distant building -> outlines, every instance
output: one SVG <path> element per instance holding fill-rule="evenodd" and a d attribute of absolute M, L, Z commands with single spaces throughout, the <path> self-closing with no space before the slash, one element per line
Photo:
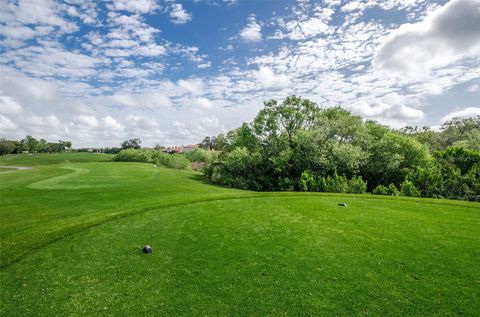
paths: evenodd
<path fill-rule="evenodd" d="M 192 145 L 168 147 L 162 150 L 164 152 L 172 154 L 176 153 L 179 154 L 192 151 L 200 147 L 199 146 L 198 144 L 192 144 Z"/>
<path fill-rule="evenodd" d="M 190 145 L 183 146 L 183 151 L 185 152 L 189 152 L 194 150 L 200 147 L 199 146 L 198 144 L 192 144 Z"/>

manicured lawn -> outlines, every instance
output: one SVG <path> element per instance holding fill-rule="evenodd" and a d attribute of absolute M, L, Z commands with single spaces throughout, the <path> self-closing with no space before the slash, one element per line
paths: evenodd
<path fill-rule="evenodd" d="M 16 170 L 13 168 L 4 167 L 0 167 L 0 173 L 5 172 L 11 172 Z"/>
<path fill-rule="evenodd" d="M 248 316 L 281 315 L 342 316 L 363 315 L 386 316 L 437 316 L 452 315 L 475 316 L 480 309 L 480 207 L 479 203 L 355 195 L 284 193 L 259 193 L 222 188 L 204 183 L 196 172 L 164 169 L 138 163 L 94 162 L 92 156 L 85 156 L 86 163 L 39 165 L 30 170 L 0 174 L 1 315 L 243 315 Z M 154 254 L 144 255 L 140 247 L 149 243 L 154 249 Z M 0 165 L 35 165 L 11 159 L 9 164 L 0 159 Z M 346 202 L 348 207 L 339 207 L 338 202 Z"/>
<path fill-rule="evenodd" d="M 108 154 L 101 154 L 82 152 L 72 152 L 70 153 L 39 153 L 34 155 L 32 154 L 24 154 L 12 155 L 0 156 L 0 165 L 14 165 L 25 166 L 40 165 L 53 164 L 73 162 L 90 162 L 111 161 L 114 155 Z"/>

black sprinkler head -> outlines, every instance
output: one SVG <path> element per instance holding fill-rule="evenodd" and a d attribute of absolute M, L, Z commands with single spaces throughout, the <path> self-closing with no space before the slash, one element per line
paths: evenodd
<path fill-rule="evenodd" d="M 153 252 L 153 250 L 151 246 L 147 245 L 146 244 L 143 248 L 143 252 L 148 254 Z"/>

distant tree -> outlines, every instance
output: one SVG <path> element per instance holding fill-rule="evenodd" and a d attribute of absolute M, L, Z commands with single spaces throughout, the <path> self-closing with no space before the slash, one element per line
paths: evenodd
<path fill-rule="evenodd" d="M 235 133 L 232 146 L 237 147 L 245 147 L 251 151 L 255 151 L 258 147 L 259 145 L 259 141 L 254 132 L 250 126 L 249 124 L 243 123 L 239 128 L 235 130 Z M 227 143 L 226 140 L 224 142 L 222 139 L 223 143 Z M 219 142 L 217 137 L 217 139 L 217 145 Z"/>
<path fill-rule="evenodd" d="M 211 138 L 210 136 L 206 136 L 202 141 L 200 144 L 200 147 L 204 149 L 212 149 L 212 143 Z"/>
<path fill-rule="evenodd" d="M 425 197 L 442 197 L 443 181 L 440 164 L 435 160 L 431 160 L 428 165 L 424 167 L 418 166 L 408 174 L 406 179 L 412 182 L 420 192 L 420 196 Z"/>
<path fill-rule="evenodd" d="M 1 139 L 0 140 L 0 155 L 4 155 L 9 154 L 14 152 L 16 148 L 15 143 L 14 141 L 8 140 L 4 138 L 3 138 Z"/>
<path fill-rule="evenodd" d="M 361 117 L 352 114 L 346 110 L 340 107 L 336 107 L 334 108 L 329 108 L 319 112 L 315 121 L 315 128 L 323 134 L 326 139 L 335 140 L 339 143 L 359 144 L 367 134 Z"/>
<path fill-rule="evenodd" d="M 382 184 L 386 185 L 392 183 L 399 186 L 407 174 L 418 166 L 426 166 L 431 158 L 427 147 L 414 139 L 396 132 L 391 131 L 386 133 L 377 141 L 373 142 L 370 152 L 370 157 L 368 163 L 361 171 L 362 174 L 368 182 L 370 187 L 374 188 L 378 185 Z"/>
<path fill-rule="evenodd" d="M 442 139 L 442 133 L 437 131 L 433 131 L 430 127 L 426 126 L 420 128 L 416 126 L 415 127 L 407 126 L 400 130 L 403 134 L 411 136 L 419 142 L 427 145 L 432 153 L 443 148 Z"/>
<path fill-rule="evenodd" d="M 33 137 L 29 135 L 28 135 L 20 142 L 25 146 L 28 151 L 32 153 L 36 153 L 40 144 L 38 140 Z"/>
<path fill-rule="evenodd" d="M 38 145 L 37 150 L 44 153 L 49 152 L 50 146 L 49 148 L 48 141 L 42 138 L 38 141 Z"/>
<path fill-rule="evenodd" d="M 463 134 L 463 138 L 454 142 L 453 145 L 462 147 L 466 149 L 480 151 L 480 129 L 473 129 L 469 131 L 468 131 Z"/>
<path fill-rule="evenodd" d="M 110 154 L 118 154 L 121 150 L 121 148 L 117 147 L 109 147 L 101 149 L 102 154 L 103 153 Z"/>
<path fill-rule="evenodd" d="M 336 168 L 337 172 L 344 175 L 351 177 L 359 172 L 361 168 L 365 166 L 369 157 L 368 153 L 359 146 L 348 143 L 333 143 L 332 148 L 332 155 L 330 155 L 330 165 Z"/>
<path fill-rule="evenodd" d="M 444 123 L 441 128 L 442 132 L 441 135 L 443 146 L 443 148 L 453 145 L 457 142 L 461 141 L 466 139 L 468 134 L 472 131 L 480 131 L 480 115 L 473 118 L 454 118 Z"/>
<path fill-rule="evenodd" d="M 285 136 L 288 143 L 292 144 L 293 139 L 297 131 L 301 129 L 307 129 L 312 127 L 319 112 L 318 106 L 314 103 L 307 99 L 303 99 L 296 96 L 289 96 L 282 103 L 278 103 L 275 99 L 264 102 L 264 108 L 258 114 L 254 120 L 253 125 L 253 129 L 259 140 L 265 143 L 276 143 L 281 135 Z"/>
<path fill-rule="evenodd" d="M 466 174 L 473 166 L 475 164 L 480 164 L 480 151 L 466 149 L 462 147 L 454 146 L 441 151 L 435 153 L 435 156 L 441 164 L 441 166 L 445 166 L 449 164 L 453 165 L 458 168 L 459 168 L 462 174 Z"/>
<path fill-rule="evenodd" d="M 215 146 L 214 150 L 222 151 L 228 149 L 230 144 L 229 143 L 228 139 L 224 134 L 220 134 L 216 136 L 215 142 Z"/>
<path fill-rule="evenodd" d="M 124 149 L 140 149 L 141 147 L 141 140 L 138 138 L 132 138 L 134 139 L 129 139 L 121 143 L 121 148 Z"/>
<path fill-rule="evenodd" d="M 70 141 L 65 141 L 59 140 L 58 142 L 61 146 L 62 147 L 62 151 L 63 151 L 68 148 L 71 148 L 72 144 Z"/>

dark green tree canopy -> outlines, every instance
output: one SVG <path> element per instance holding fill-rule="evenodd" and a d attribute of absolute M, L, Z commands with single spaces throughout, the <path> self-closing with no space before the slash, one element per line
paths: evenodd
<path fill-rule="evenodd" d="M 244 123 L 238 128 L 218 137 L 222 142 L 222 146 L 211 147 L 213 137 L 204 139 L 204 146 L 222 151 L 217 160 L 205 170 L 212 181 L 228 186 L 260 190 L 289 190 L 334 191 L 360 193 L 367 190 L 382 194 L 416 196 L 464 198 L 480 197 L 480 187 L 474 179 L 480 169 L 478 145 L 480 139 L 479 118 L 467 119 L 454 119 L 444 124 L 440 133 L 427 128 L 407 127 L 401 130 L 395 130 L 372 121 L 366 121 L 342 108 L 321 108 L 310 100 L 291 95 L 281 102 L 274 100 L 266 101 L 252 123 Z"/>
<path fill-rule="evenodd" d="M 131 138 L 133 139 L 129 139 L 121 143 L 121 148 L 124 149 L 140 149 L 141 147 L 141 142 L 140 138 Z"/>

